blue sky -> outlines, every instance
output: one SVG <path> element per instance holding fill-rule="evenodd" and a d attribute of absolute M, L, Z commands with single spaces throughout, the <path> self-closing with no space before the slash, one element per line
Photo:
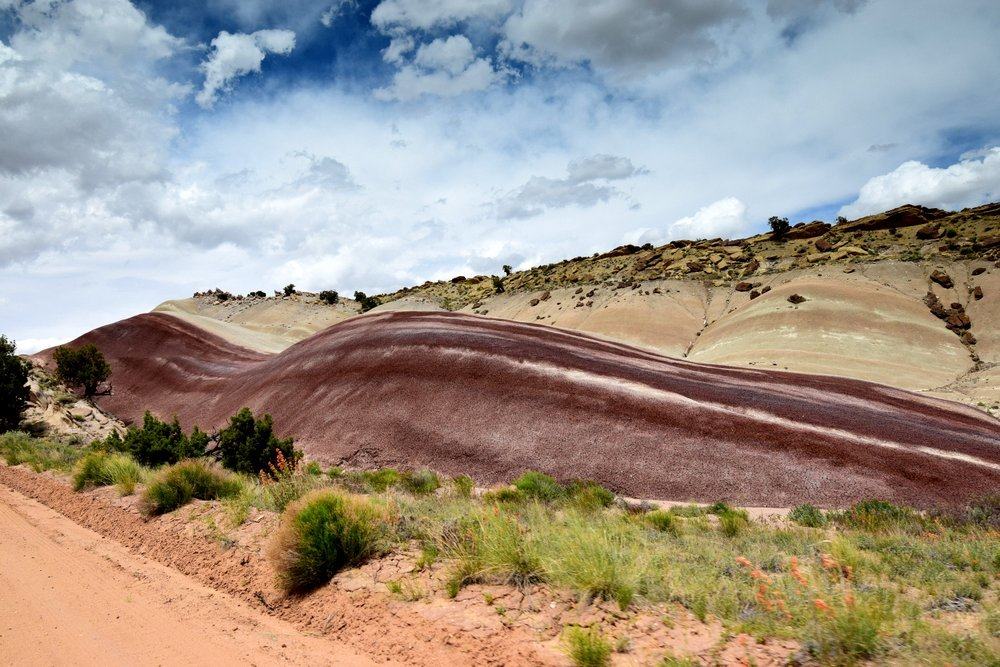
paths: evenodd
<path fill-rule="evenodd" d="M 770 214 L 802 219 L 858 216 L 908 202 L 954 208 L 1000 199 L 1000 5 L 990 0 L 947 2 L 887 0 L 523 0 L 217 0 L 163 3 L 122 0 L 0 0 L 0 310 L 0 331 L 17 339 L 22 350 L 37 349 L 190 292 L 218 286 L 238 293 L 295 283 L 303 289 L 377 292 L 423 281 L 532 265 L 607 249 L 624 242 L 745 235 L 761 230 Z"/>

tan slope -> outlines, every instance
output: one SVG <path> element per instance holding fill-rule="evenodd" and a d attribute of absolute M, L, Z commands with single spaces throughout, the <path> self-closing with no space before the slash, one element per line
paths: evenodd
<path fill-rule="evenodd" d="M 971 268 L 991 266 L 981 261 L 930 263 L 888 261 L 871 264 L 817 267 L 756 277 L 762 288 L 772 288 L 755 299 L 729 285 L 717 286 L 705 282 L 668 280 L 646 281 L 634 287 L 592 286 L 551 290 L 547 299 L 544 292 L 499 295 L 481 301 L 477 312 L 488 316 L 579 330 L 697 361 L 853 377 L 916 390 L 940 390 L 952 399 L 952 386 L 974 368 L 972 353 L 977 350 L 985 363 L 995 362 L 1000 342 L 997 324 L 1000 271 L 994 268 L 973 278 Z M 937 267 L 951 274 L 957 286 L 949 290 L 933 285 L 943 303 L 959 302 L 966 306 L 980 343 L 971 349 L 932 315 L 921 299 L 929 287 L 928 275 Z M 990 384 L 982 380 L 964 388 L 973 402 L 991 399 Z M 970 280 L 983 287 L 984 299 L 977 302 L 969 296 Z M 798 306 L 787 301 L 793 293 L 808 299 Z M 979 371 L 985 381 L 990 373 Z"/>
<path fill-rule="evenodd" d="M 230 300 L 219 303 L 214 297 L 200 297 L 167 301 L 155 308 L 153 312 L 164 312 L 176 316 L 235 344 L 262 352 L 277 353 L 319 331 L 356 314 L 356 307 L 353 301 L 348 300 L 333 306 L 321 303 L 313 294 L 298 294 L 290 297 L 274 297 L 263 299 Z"/>

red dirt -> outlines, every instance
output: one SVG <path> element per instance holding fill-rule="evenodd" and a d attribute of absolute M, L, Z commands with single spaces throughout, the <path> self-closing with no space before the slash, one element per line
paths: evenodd
<path fill-rule="evenodd" d="M 723 499 L 744 505 L 789 506 L 803 502 L 839 507 L 869 496 L 922 506 L 962 502 L 1000 488 L 1000 422 L 971 408 L 875 384 L 841 378 L 697 364 L 546 327 L 446 313 L 394 313 L 356 318 L 329 328 L 273 357 L 244 350 L 169 315 L 152 312 L 102 327 L 72 342 L 93 342 L 105 352 L 113 368 L 114 394 L 97 400 L 109 412 L 135 421 L 147 407 L 162 416 L 177 415 L 186 427 L 217 428 L 242 406 L 272 413 L 281 433 L 293 436 L 312 457 L 331 464 L 428 466 L 446 473 L 469 473 L 482 483 L 503 482 L 529 468 L 564 478 L 584 476 L 631 496 L 703 501 Z"/>

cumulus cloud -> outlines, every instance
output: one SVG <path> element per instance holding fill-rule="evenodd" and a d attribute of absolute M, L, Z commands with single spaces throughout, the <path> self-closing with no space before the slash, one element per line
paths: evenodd
<path fill-rule="evenodd" d="M 411 63 L 400 68 L 395 74 L 391 85 L 375 91 L 376 99 L 410 101 L 425 95 L 435 95 L 443 97 L 451 97 L 485 89 L 503 80 L 507 74 L 495 69 L 489 59 L 476 57 L 475 50 L 469 39 L 463 35 L 456 35 L 446 38 L 439 38 L 418 48 Z M 412 50 L 412 44 L 406 43 L 393 48 L 399 42 L 393 41 L 383 56 L 387 61 L 398 62 L 404 58 L 402 54 Z"/>
<path fill-rule="evenodd" d="M 907 203 L 950 209 L 958 209 L 1000 199 L 1000 147 L 992 147 L 944 168 L 934 168 L 917 161 L 907 161 L 891 172 L 872 178 L 863 185 L 856 200 L 840 210 L 841 215 L 854 218 L 883 211 Z"/>
<path fill-rule="evenodd" d="M 337 0 L 324 11 L 320 17 L 320 23 L 325 27 L 330 28 L 341 16 L 350 11 L 357 9 L 357 0 Z"/>
<path fill-rule="evenodd" d="M 599 70 L 620 75 L 630 75 L 675 65 L 710 60 L 718 54 L 727 29 L 747 14 L 742 4 L 732 0 L 672 0 L 668 2 L 652 2 L 640 0 L 525 0 L 521 8 L 507 19 L 503 28 L 504 43 L 502 47 L 509 57 L 538 66 L 549 65 L 565 66 L 588 63 Z"/>
<path fill-rule="evenodd" d="M 702 207 L 694 214 L 677 220 L 666 228 L 641 228 L 634 230 L 623 237 L 625 241 L 638 244 L 652 243 L 658 245 L 677 239 L 686 239 L 695 240 L 707 238 L 740 238 L 752 233 L 753 226 L 747 215 L 747 205 L 736 197 L 727 197 Z"/>
<path fill-rule="evenodd" d="M 573 206 L 587 208 L 621 195 L 621 191 L 608 182 L 623 180 L 646 173 L 645 169 L 634 166 L 628 158 L 600 154 L 572 161 L 567 165 L 567 176 L 561 179 L 533 176 L 523 185 L 497 200 L 494 204 L 497 217 L 502 220 L 506 220 L 535 217 L 546 210 Z"/>
<path fill-rule="evenodd" d="M 229 90 L 236 78 L 252 73 L 260 73 L 263 61 L 268 53 L 287 55 L 295 48 L 295 33 L 289 30 L 278 30 L 261 30 L 248 34 L 222 31 L 211 42 L 211 51 L 207 59 L 200 66 L 205 75 L 205 79 L 202 89 L 196 96 L 196 101 L 204 108 L 212 108 L 220 92 Z"/>
<path fill-rule="evenodd" d="M 383 0 L 373 11 L 371 17 L 372 24 L 383 30 L 413 29 L 428 30 L 432 28 L 449 26 L 472 19 L 487 19 L 499 17 L 509 11 L 513 4 L 511 0 Z"/>

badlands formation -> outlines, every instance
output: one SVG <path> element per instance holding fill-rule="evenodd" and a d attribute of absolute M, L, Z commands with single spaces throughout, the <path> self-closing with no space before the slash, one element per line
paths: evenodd
<path fill-rule="evenodd" d="M 241 297 L 214 291 L 163 304 L 153 312 L 102 327 L 73 342 L 96 342 L 114 368 L 114 393 L 97 399 L 102 410 L 135 421 L 145 409 L 211 430 L 244 405 L 273 414 L 280 433 L 295 436 L 308 455 L 330 465 L 429 467 L 451 474 L 470 473 L 483 485 L 505 481 L 531 467 L 564 478 L 589 477 L 623 494 L 658 499 L 710 501 L 722 498 L 745 505 L 790 506 L 803 501 L 838 507 L 862 498 L 878 497 L 919 506 L 965 501 L 1000 485 L 1000 423 L 990 413 L 1000 400 L 1000 204 L 954 213 L 912 206 L 832 226 L 817 222 L 794 226 L 785 242 L 763 235 L 743 240 L 676 241 L 664 246 L 623 246 L 610 252 L 513 273 L 498 288 L 489 276 L 459 277 L 379 296 L 380 306 L 361 316 L 352 300 L 329 306 L 310 294 Z"/>

